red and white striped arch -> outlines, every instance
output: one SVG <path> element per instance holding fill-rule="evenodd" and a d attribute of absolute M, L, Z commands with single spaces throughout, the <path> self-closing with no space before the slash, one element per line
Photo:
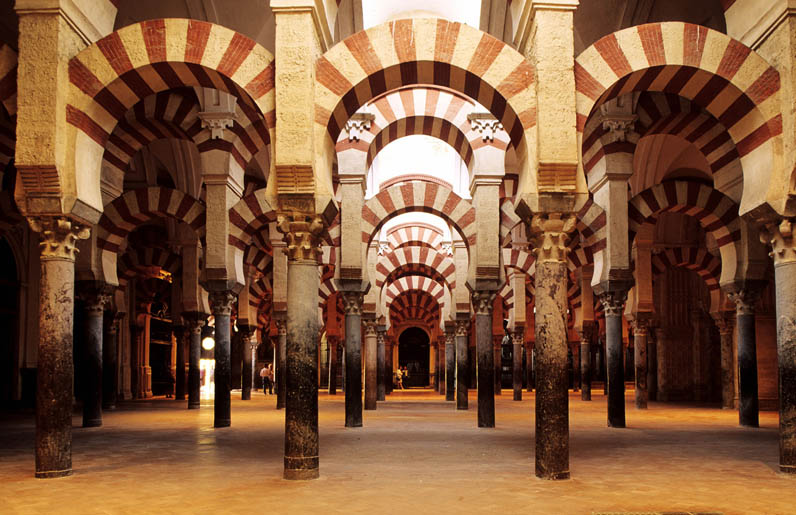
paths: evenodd
<path fill-rule="evenodd" d="M 642 192 L 631 199 L 628 206 L 629 227 L 632 241 L 641 224 L 654 220 L 657 214 L 663 212 L 677 212 L 694 217 L 705 231 L 712 235 L 716 242 L 721 256 L 721 266 L 720 285 L 734 280 L 740 257 L 738 246 L 741 234 L 738 205 L 728 197 L 716 190 L 703 184 L 689 181 L 667 181 Z"/>
<path fill-rule="evenodd" d="M 653 254 L 651 262 L 653 275 L 657 275 L 664 272 L 667 268 L 678 267 L 694 271 L 702 278 L 709 292 L 711 300 L 710 313 L 720 311 L 721 301 L 720 279 L 722 266 L 721 261 L 704 249 L 692 248 L 673 248 L 657 254 Z"/>
<path fill-rule="evenodd" d="M 440 324 L 441 315 L 441 309 L 438 300 L 428 293 L 424 291 L 413 290 L 401 293 L 390 305 L 388 311 L 391 325 L 397 329 L 406 325 L 424 325 L 429 331 Z"/>
<path fill-rule="evenodd" d="M 155 266 L 169 272 L 174 276 L 178 274 L 182 263 L 182 257 L 169 250 L 157 247 L 148 247 L 146 248 L 128 248 L 126 252 L 119 257 L 117 265 L 119 282 L 120 286 L 127 284 L 142 268 Z"/>
<path fill-rule="evenodd" d="M 741 43 L 719 32 L 692 24 L 677 22 L 663 22 L 631 27 L 603 37 L 579 55 L 575 63 L 578 132 L 582 132 L 593 110 L 603 102 L 634 91 L 658 91 L 682 96 L 703 108 L 726 127 L 736 146 L 742 163 L 754 154 L 754 166 L 745 167 L 746 172 L 771 169 L 778 159 L 772 141 L 783 133 L 779 99 L 780 79 L 778 71 L 757 54 Z"/>
<path fill-rule="evenodd" d="M 416 246 L 427 247 L 436 250 L 441 250 L 443 242 L 443 234 L 439 229 L 428 224 L 416 223 L 410 224 L 403 224 L 387 231 L 387 242 L 391 249 L 395 250 L 405 246 Z"/>
<path fill-rule="evenodd" d="M 396 272 L 405 273 L 427 269 L 429 272 L 422 275 L 433 274 L 435 279 L 440 278 L 452 292 L 456 285 L 456 269 L 455 264 L 451 258 L 429 247 L 402 247 L 380 256 L 375 269 L 375 282 L 377 288 L 381 288 L 390 276 Z"/>
<path fill-rule="evenodd" d="M 409 181 L 402 184 L 390 187 L 381 191 L 366 201 L 362 209 L 362 241 L 368 245 L 386 221 L 398 215 L 409 212 L 427 212 L 439 216 L 454 226 L 458 231 L 467 245 L 472 246 L 476 242 L 475 210 L 470 202 L 461 197 L 448 188 L 430 182 L 420 181 Z"/>
<path fill-rule="evenodd" d="M 453 89 L 477 101 L 501 121 L 521 156 L 527 155 L 524 144 L 531 147 L 535 141 L 536 103 L 533 66 L 522 55 L 500 40 L 466 25 L 439 19 L 421 18 L 398 20 L 382 24 L 354 34 L 333 47 L 316 62 L 315 121 L 320 131 L 326 131 L 335 143 L 346 122 L 359 108 L 373 98 L 399 87 L 420 84 L 430 84 Z"/>
<path fill-rule="evenodd" d="M 413 290 L 417 290 L 426 292 L 439 303 L 443 304 L 444 289 L 443 285 L 436 281 L 424 276 L 414 275 L 410 275 L 399 278 L 387 285 L 384 295 L 388 307 L 393 300 L 401 294 Z"/>
<path fill-rule="evenodd" d="M 242 251 L 251 243 L 254 236 L 268 224 L 276 220 L 276 213 L 266 198 L 266 189 L 262 188 L 244 197 L 229 209 L 230 230 L 229 237 L 229 244 Z"/>

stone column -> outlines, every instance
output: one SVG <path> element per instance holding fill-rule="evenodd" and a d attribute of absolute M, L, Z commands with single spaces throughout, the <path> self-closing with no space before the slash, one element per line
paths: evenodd
<path fill-rule="evenodd" d="M 275 323 L 277 330 L 277 354 L 276 359 L 277 363 L 275 381 L 276 379 L 277 398 L 276 409 L 285 409 L 287 365 L 286 361 L 287 343 L 287 336 L 286 317 L 276 319 Z"/>
<path fill-rule="evenodd" d="M 253 383 L 253 367 L 254 365 L 253 358 L 252 337 L 257 326 L 250 326 L 246 325 L 238 328 L 241 336 L 242 352 L 242 382 L 241 399 L 250 401 Z"/>
<path fill-rule="evenodd" d="M 371 319 L 364 320 L 365 333 L 364 338 L 365 362 L 365 395 L 364 410 L 373 410 L 377 409 L 378 387 L 378 370 L 377 347 L 377 333 L 375 320 Z"/>
<path fill-rule="evenodd" d="M 384 337 L 386 338 L 385 345 L 385 368 L 386 394 L 388 395 L 392 393 L 394 387 L 393 382 L 394 371 L 393 368 L 393 343 L 389 337 Z"/>
<path fill-rule="evenodd" d="M 640 318 L 640 313 L 632 322 L 634 341 L 634 368 L 635 372 L 634 376 L 635 386 L 635 405 L 637 409 L 647 409 L 648 398 L 647 381 L 647 342 L 649 330 L 649 321 L 644 318 Z"/>
<path fill-rule="evenodd" d="M 580 348 L 578 343 L 570 346 L 572 358 L 572 387 L 573 393 L 578 391 L 579 386 L 580 364 L 579 366 L 580 358 Z"/>
<path fill-rule="evenodd" d="M 492 314 L 495 291 L 472 291 L 472 304 L 475 312 L 477 368 L 478 427 L 495 427 L 495 376 L 494 349 L 492 339 Z"/>
<path fill-rule="evenodd" d="M 578 332 L 580 340 L 580 360 L 581 382 L 581 399 L 584 401 L 591 401 L 591 347 L 590 338 L 592 330 L 592 325 L 585 325 Z"/>
<path fill-rule="evenodd" d="M 533 351 L 534 347 L 531 341 L 527 343 L 526 350 L 526 384 L 527 392 L 532 393 L 534 388 L 533 365 Z"/>
<path fill-rule="evenodd" d="M 102 357 L 103 361 L 102 370 L 103 375 L 102 407 L 102 411 L 110 411 L 116 409 L 118 382 L 118 357 L 117 353 L 118 337 L 118 321 L 115 313 L 109 311 L 104 320 L 104 327 Z"/>
<path fill-rule="evenodd" d="M 184 325 L 178 325 L 174 327 L 174 331 L 176 342 L 175 396 L 175 400 L 185 400 L 186 384 L 185 354 L 186 342 L 186 333 Z"/>
<path fill-rule="evenodd" d="M 494 395 L 502 395 L 502 344 L 504 335 L 493 335 L 492 338 L 493 360 L 493 365 L 492 369 L 493 371 Z M 490 324 L 491 326 L 491 319 Z"/>
<path fill-rule="evenodd" d="M 285 235 L 286 251 L 288 257 L 287 278 L 286 360 L 285 417 L 285 442 L 284 479 L 313 479 L 319 477 L 318 396 L 318 340 L 319 328 L 317 291 L 319 287 L 318 260 L 320 236 L 324 229 L 324 222 L 317 216 L 308 221 L 303 217 L 290 218 L 279 216 L 277 224 L 279 231 Z"/>
<path fill-rule="evenodd" d="M 444 391 L 446 401 L 454 401 L 456 396 L 456 327 L 452 327 L 446 331 L 445 350 L 445 382 Z"/>
<path fill-rule="evenodd" d="M 622 316 L 627 295 L 627 289 L 618 289 L 599 292 L 599 298 L 604 308 L 606 331 L 606 387 L 608 399 L 608 427 L 624 428 L 626 424 L 625 419 L 625 398 L 622 332 Z"/>
<path fill-rule="evenodd" d="M 186 324 L 186 329 L 189 334 L 188 385 L 188 409 L 200 409 L 200 369 L 201 343 L 201 336 L 202 328 L 205 324 L 206 316 L 204 313 L 196 312 L 186 312 L 181 315 Z"/>
<path fill-rule="evenodd" d="M 720 334 L 721 376 L 722 406 L 723 409 L 734 409 L 734 376 L 733 349 L 734 317 L 722 312 L 715 314 L 714 319 Z"/>
<path fill-rule="evenodd" d="M 231 401 L 230 397 L 231 379 L 231 358 L 230 354 L 231 346 L 230 318 L 233 305 L 236 301 L 235 295 L 229 291 L 212 291 L 209 295 L 210 306 L 215 320 L 215 338 L 214 357 L 215 361 L 214 378 L 215 393 L 214 406 L 214 428 L 230 427 L 231 422 Z"/>
<path fill-rule="evenodd" d="M 523 367 L 523 358 L 522 354 L 523 348 L 524 327 L 520 326 L 515 326 L 512 336 L 513 344 L 512 362 L 513 366 L 513 400 L 518 401 L 522 401 Z"/>
<path fill-rule="evenodd" d="M 327 342 L 329 349 L 330 356 L 329 359 L 329 382 L 328 393 L 331 395 L 336 395 L 337 391 L 337 379 L 338 357 L 338 336 L 327 336 Z"/>
<path fill-rule="evenodd" d="M 40 293 L 39 339 L 37 372 L 35 476 L 39 478 L 63 477 L 72 474 L 72 435 L 73 347 L 74 281 L 76 249 L 76 240 L 88 238 L 89 229 L 80 226 L 69 219 L 61 217 L 29 218 L 30 229 L 40 234 L 40 258 L 41 262 Z"/>
<path fill-rule="evenodd" d="M 361 355 L 362 337 L 361 332 L 363 295 L 362 291 L 347 292 L 342 292 L 345 315 L 345 427 L 361 427 L 363 422 L 362 415 L 362 379 L 361 372 L 362 368 Z"/>
<path fill-rule="evenodd" d="M 103 358 L 102 354 L 103 342 L 103 318 L 105 306 L 110 299 L 108 290 L 105 285 L 94 281 L 80 281 L 77 285 L 78 295 L 83 301 L 85 311 L 83 353 L 82 359 L 84 367 L 83 386 L 83 427 L 102 427 L 102 383 L 103 375 L 102 368 Z"/>
<path fill-rule="evenodd" d="M 772 256 L 774 260 L 775 274 L 776 301 L 779 392 L 779 439 L 780 456 L 779 463 L 780 471 L 784 473 L 796 474 L 796 248 L 793 237 L 793 220 L 784 220 L 776 224 L 768 225 L 762 236 L 773 248 Z"/>
<path fill-rule="evenodd" d="M 379 326 L 377 333 L 377 381 L 378 385 L 377 394 L 377 401 L 384 401 L 386 398 L 386 383 L 387 379 L 386 372 L 385 335 L 386 331 L 384 326 Z"/>
<path fill-rule="evenodd" d="M 760 288 L 756 286 L 747 285 L 729 293 L 729 297 L 736 304 L 736 317 L 738 332 L 737 349 L 739 396 L 739 424 L 748 427 L 759 427 L 759 411 L 757 365 L 756 348 L 755 305 L 759 299 Z"/>
<path fill-rule="evenodd" d="M 647 377 L 648 399 L 651 401 L 657 401 L 657 350 L 656 331 L 649 329 L 648 331 L 647 344 L 647 360 L 648 364 L 647 369 Z"/>
<path fill-rule="evenodd" d="M 468 380 L 468 334 L 469 320 L 457 320 L 456 325 L 456 401 L 458 410 L 468 410 L 468 388 L 467 384 Z"/>
<path fill-rule="evenodd" d="M 535 468 L 536 476 L 545 479 L 569 479 L 569 443 L 567 369 L 567 264 L 566 259 L 568 234 L 575 228 L 575 216 L 547 214 L 543 215 L 533 215 L 528 226 L 528 231 L 536 258 L 535 369 L 537 394 L 536 399 L 536 439 Z"/>

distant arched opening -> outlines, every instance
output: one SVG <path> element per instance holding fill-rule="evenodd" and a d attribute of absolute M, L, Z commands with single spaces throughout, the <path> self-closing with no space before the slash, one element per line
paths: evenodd
<path fill-rule="evenodd" d="M 403 380 L 404 387 L 425 387 L 429 386 L 430 360 L 430 344 L 428 334 L 423 330 L 417 327 L 410 327 L 403 331 L 399 337 L 399 352 L 398 356 L 399 366 L 409 374 Z"/>

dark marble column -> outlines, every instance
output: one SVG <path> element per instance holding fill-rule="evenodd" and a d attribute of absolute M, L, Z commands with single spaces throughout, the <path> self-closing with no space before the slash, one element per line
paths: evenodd
<path fill-rule="evenodd" d="M 734 409 L 734 380 L 733 339 L 735 316 L 730 313 L 718 313 L 714 319 L 720 334 L 721 374 L 722 409 Z"/>
<path fill-rule="evenodd" d="M 361 333 L 363 293 L 359 291 L 350 292 L 342 291 L 345 315 L 345 427 L 361 427 L 363 423 L 362 412 L 362 363 L 361 359 L 362 337 Z"/>
<path fill-rule="evenodd" d="M 285 417 L 285 437 L 284 478 L 294 480 L 319 478 L 318 390 L 318 338 L 320 327 L 318 316 L 318 301 L 317 292 L 319 287 L 318 258 L 321 233 L 325 226 L 318 217 L 311 222 L 281 218 L 277 224 L 280 231 L 286 235 L 288 261 L 287 272 L 286 362 Z"/>
<path fill-rule="evenodd" d="M 200 390 L 201 386 L 200 379 L 201 337 L 202 328 L 205 324 L 206 316 L 204 313 L 196 312 L 184 312 L 182 315 L 189 337 L 188 352 L 189 356 L 188 363 L 188 409 L 200 409 Z"/>
<path fill-rule="evenodd" d="M 102 354 L 103 344 L 103 318 L 105 306 L 110 299 L 109 295 L 110 291 L 105 284 L 94 281 L 79 281 L 76 285 L 78 296 L 82 299 L 85 312 L 83 337 L 84 335 L 82 358 L 84 368 L 83 381 L 83 427 L 102 427 L 102 383 L 103 375 L 102 368 L 103 358 Z"/>
<path fill-rule="evenodd" d="M 608 427 L 622 428 L 626 427 L 625 406 L 624 357 L 622 335 L 622 316 L 628 289 L 618 289 L 599 292 L 599 296 L 604 308 L 606 332 L 606 387 L 608 399 Z"/>
<path fill-rule="evenodd" d="M 215 322 L 215 338 L 214 357 L 215 361 L 214 378 L 215 391 L 214 406 L 214 427 L 218 428 L 229 427 L 231 423 L 231 401 L 230 397 L 231 379 L 231 329 L 230 318 L 233 305 L 237 300 L 235 295 L 229 291 L 212 291 L 209 295 L 210 304 Z"/>
<path fill-rule="evenodd" d="M 643 314 L 635 314 L 636 318 L 632 322 L 634 342 L 634 359 L 635 403 L 636 409 L 647 409 L 648 405 L 647 372 L 647 364 L 648 366 L 647 353 L 649 326 L 649 322 L 646 318 L 642 318 Z"/>
<path fill-rule="evenodd" d="M 760 287 L 756 286 L 747 286 L 729 293 L 729 297 L 736 304 L 736 318 L 738 331 L 737 348 L 739 400 L 739 424 L 748 427 L 759 427 L 759 410 L 756 342 L 755 305 L 759 299 Z"/>
<path fill-rule="evenodd" d="M 570 346 L 570 348 L 572 359 L 571 374 L 572 372 L 572 388 L 573 392 L 577 392 L 579 387 L 579 375 L 580 369 L 579 365 L 580 357 L 580 348 L 578 343 L 574 345 Z"/>
<path fill-rule="evenodd" d="M 513 400 L 518 401 L 522 401 L 523 371 L 523 348 L 524 344 L 523 340 L 524 336 L 524 327 L 520 326 L 516 326 L 512 334 L 513 348 L 512 359 L 513 371 Z"/>
<path fill-rule="evenodd" d="M 378 385 L 377 394 L 377 401 L 383 401 L 386 399 L 386 380 L 387 382 L 386 370 L 385 327 L 379 326 L 377 333 L 377 381 Z"/>
<path fill-rule="evenodd" d="M 116 318 L 116 313 L 109 311 L 104 318 L 104 328 L 102 358 L 103 359 L 102 372 L 103 376 L 102 383 L 102 411 L 111 411 L 116 409 L 118 381 L 118 356 L 117 352 L 118 338 L 118 321 Z"/>
<path fill-rule="evenodd" d="M 364 337 L 365 359 L 365 389 L 364 410 L 373 410 L 377 409 L 378 387 L 378 371 L 377 348 L 377 332 L 375 320 L 371 318 L 364 321 L 365 332 Z"/>
<path fill-rule="evenodd" d="M 773 248 L 772 255 L 774 259 L 777 327 L 777 347 L 779 387 L 779 468 L 782 473 L 796 474 L 796 243 L 793 238 L 793 220 L 783 220 L 776 224 L 770 224 L 762 234 Z"/>
<path fill-rule="evenodd" d="M 584 401 L 591 401 L 591 348 L 590 337 L 593 330 L 591 325 L 584 325 L 578 332 L 580 339 L 580 358 L 581 380 L 581 399 Z"/>
<path fill-rule="evenodd" d="M 437 392 L 441 395 L 445 396 L 445 359 L 444 355 L 445 345 L 445 340 L 443 335 L 437 342 L 436 376 L 436 382 Z"/>
<path fill-rule="evenodd" d="M 286 394 L 287 364 L 286 360 L 287 352 L 287 335 L 286 318 L 283 313 L 281 318 L 276 319 L 275 324 L 277 329 L 276 354 L 275 360 L 277 361 L 275 368 L 276 372 L 275 379 L 275 386 L 277 394 L 276 405 L 276 409 L 284 409 L 286 402 Z"/>
<path fill-rule="evenodd" d="M 494 395 L 502 395 L 502 343 L 505 335 L 492 335 L 493 361 L 493 371 Z M 490 324 L 491 326 L 491 319 Z"/>
<path fill-rule="evenodd" d="M 536 476 L 543 479 L 569 479 L 569 446 L 567 364 L 567 288 L 568 278 L 566 261 L 568 233 L 574 230 L 575 216 L 550 214 L 546 215 L 534 215 L 527 226 L 536 259 L 535 286 L 536 290 L 535 337 L 535 382 L 536 386 L 535 467 Z"/>
<path fill-rule="evenodd" d="M 477 417 L 478 427 L 495 427 L 495 377 L 494 348 L 492 334 L 492 314 L 495 291 L 473 291 L 471 297 L 473 308 L 475 312 L 476 334 L 477 372 L 478 376 L 477 385 L 478 413 Z"/>
<path fill-rule="evenodd" d="M 525 372 L 526 376 L 526 388 L 529 393 L 533 392 L 534 388 L 533 365 L 533 351 L 534 347 L 532 342 L 528 342 L 526 349 L 526 368 Z"/>
<path fill-rule="evenodd" d="M 456 401 L 457 403 L 456 408 L 459 410 L 468 410 L 468 329 L 470 324 L 469 320 L 458 320 L 456 323 Z"/>
<path fill-rule="evenodd" d="M 241 400 L 250 400 L 253 384 L 253 369 L 254 365 L 252 339 L 256 326 L 243 325 L 239 327 L 239 333 L 241 338 L 242 356 L 242 379 Z"/>
<path fill-rule="evenodd" d="M 181 325 L 174 326 L 174 331 L 176 342 L 176 359 L 175 382 L 175 400 L 186 400 L 186 374 L 185 361 L 186 351 L 186 340 L 187 340 L 185 327 Z"/>
<path fill-rule="evenodd" d="M 456 329 L 452 328 L 446 331 L 445 350 L 445 400 L 453 402 L 456 398 Z"/>
<path fill-rule="evenodd" d="M 43 217 L 29 219 L 30 228 L 39 234 L 41 267 L 40 285 L 38 361 L 36 403 L 35 476 L 39 478 L 51 478 L 72 475 L 73 330 L 76 241 L 89 237 L 89 231 L 66 218 Z"/>
<path fill-rule="evenodd" d="M 329 336 L 327 339 L 327 343 L 329 347 L 329 351 L 330 355 L 329 360 L 329 382 L 328 393 L 331 395 L 336 395 L 337 391 L 337 381 L 338 359 L 338 336 Z"/>
<path fill-rule="evenodd" d="M 392 393 L 394 387 L 393 382 L 394 373 L 393 366 L 393 343 L 389 339 L 389 337 L 384 337 L 388 340 L 385 343 L 385 368 L 386 394 L 388 395 Z"/>

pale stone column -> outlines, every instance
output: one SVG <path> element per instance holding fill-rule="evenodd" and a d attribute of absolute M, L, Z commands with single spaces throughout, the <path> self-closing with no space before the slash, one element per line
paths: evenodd
<path fill-rule="evenodd" d="M 306 217 L 291 218 L 279 216 L 277 224 L 279 231 L 285 235 L 288 262 L 287 277 L 286 362 L 284 479 L 313 479 L 319 477 L 318 398 L 318 336 L 320 327 L 318 315 L 318 300 L 317 293 L 319 286 L 318 261 L 320 239 L 325 223 L 317 216 L 308 221 Z"/>
<path fill-rule="evenodd" d="M 76 242 L 89 236 L 89 229 L 81 226 L 66 217 L 29 218 L 31 230 L 40 234 L 40 258 L 41 262 L 40 293 L 39 340 L 37 374 L 35 476 L 39 478 L 63 477 L 72 474 L 72 438 L 73 338 L 74 285 Z"/>
<path fill-rule="evenodd" d="M 337 336 L 327 336 L 327 344 L 329 347 L 329 374 L 328 391 L 329 395 L 336 395 L 337 391 L 337 381 L 338 359 L 338 345 L 339 341 Z"/>
<path fill-rule="evenodd" d="M 456 320 L 456 401 L 457 403 L 456 408 L 459 410 L 468 410 L 468 404 L 468 336 L 469 320 Z"/>
<path fill-rule="evenodd" d="M 364 321 L 365 332 L 364 337 L 365 371 L 365 395 L 364 410 L 373 410 L 377 409 L 378 387 L 378 374 L 377 369 L 378 365 L 377 354 L 377 330 L 375 320 L 369 318 Z"/>
<path fill-rule="evenodd" d="M 591 340 L 591 336 L 593 329 L 592 324 L 585 324 L 578 332 L 580 339 L 580 359 L 581 381 L 581 399 L 584 401 L 591 401 Z"/>
<path fill-rule="evenodd" d="M 241 400 L 250 400 L 253 384 L 253 370 L 254 366 L 253 355 L 252 337 L 257 326 L 244 325 L 238 327 L 241 337 L 243 353 L 242 366 L 242 381 Z"/>
<path fill-rule="evenodd" d="M 85 311 L 85 325 L 83 335 L 85 339 L 82 346 L 82 359 L 84 367 L 83 388 L 83 427 L 102 427 L 102 404 L 103 354 L 103 318 L 105 307 L 110 299 L 110 291 L 105 284 L 94 281 L 81 281 L 76 285 L 79 297 L 83 300 Z"/>
<path fill-rule="evenodd" d="M 608 427 L 622 428 L 626 427 L 625 414 L 624 357 L 622 335 L 622 319 L 628 288 L 603 291 L 599 293 L 599 298 L 604 308 L 606 331 L 606 385 L 608 400 Z"/>
<path fill-rule="evenodd" d="M 719 331 L 720 337 L 721 371 L 722 405 L 723 409 L 734 409 L 734 374 L 733 351 L 734 317 L 726 313 L 720 312 L 713 317 Z"/>
<path fill-rule="evenodd" d="M 361 357 L 362 337 L 361 333 L 363 293 L 359 291 L 342 291 L 345 315 L 345 427 L 362 427 L 362 378 L 361 374 L 362 364 Z"/>
<path fill-rule="evenodd" d="M 285 409 L 286 387 L 286 369 L 287 365 L 286 361 L 287 353 L 287 334 L 286 317 L 283 313 L 282 317 L 275 320 L 275 324 L 277 329 L 276 354 L 276 373 L 275 377 L 277 394 L 276 409 Z"/>
<path fill-rule="evenodd" d="M 760 295 L 760 286 L 748 281 L 742 287 L 728 293 L 729 297 L 736 304 L 736 321 L 738 330 L 737 349 L 739 396 L 739 424 L 748 427 L 759 427 L 758 373 L 757 369 L 756 340 L 755 307 Z"/>
<path fill-rule="evenodd" d="M 236 301 L 236 297 L 231 291 L 212 291 L 209 295 L 210 306 L 215 320 L 215 339 L 214 356 L 215 360 L 214 381 L 215 392 L 214 407 L 214 428 L 230 427 L 231 422 L 231 401 L 230 397 L 231 379 L 231 358 L 230 354 L 231 342 L 231 325 L 230 318 L 233 305 Z"/>
<path fill-rule="evenodd" d="M 188 352 L 189 356 L 188 363 L 188 409 L 200 409 L 200 368 L 201 346 L 201 333 L 207 317 L 204 313 L 198 312 L 183 312 L 182 317 L 185 322 L 189 338 Z"/>
<path fill-rule="evenodd" d="M 472 304 L 475 312 L 477 367 L 478 427 L 495 427 L 495 373 L 494 352 L 492 340 L 492 320 L 493 302 L 495 298 L 495 291 L 473 291 L 472 296 Z"/>
<path fill-rule="evenodd" d="M 635 386 L 635 403 L 636 409 L 647 409 L 648 398 L 647 379 L 647 342 L 649 331 L 649 322 L 645 317 L 637 316 L 632 322 L 634 341 L 634 366 L 635 372 L 634 376 Z"/>
<path fill-rule="evenodd" d="M 103 365 L 102 369 L 103 373 L 102 411 L 108 411 L 115 410 L 116 406 L 118 385 L 118 355 L 117 351 L 118 341 L 118 325 L 119 321 L 118 314 L 109 311 L 104 320 L 103 349 L 102 353 Z"/>
<path fill-rule="evenodd" d="M 548 214 L 533 216 L 530 221 L 528 231 L 536 258 L 536 274 L 535 278 L 536 296 L 535 331 L 536 335 L 535 360 L 536 382 L 536 439 L 535 468 L 536 476 L 545 479 L 569 479 L 569 434 L 568 419 L 567 350 L 568 346 L 566 317 L 567 303 L 567 241 L 575 226 L 575 217 L 570 215 Z"/>
<path fill-rule="evenodd" d="M 513 400 L 518 401 L 522 401 L 522 389 L 523 379 L 522 375 L 523 369 L 523 357 L 522 353 L 524 344 L 523 340 L 524 336 L 524 327 L 522 326 L 516 325 L 512 334 L 513 348 L 512 359 L 513 357 Z"/>
<path fill-rule="evenodd" d="M 445 375 L 444 388 L 443 392 L 445 396 L 446 401 L 454 401 L 456 394 L 456 330 L 452 323 L 450 327 L 446 327 L 445 339 Z"/>
<path fill-rule="evenodd" d="M 793 219 L 768 225 L 761 236 L 773 247 L 772 256 L 774 260 L 775 272 L 778 364 L 779 378 L 779 445 L 780 451 L 779 468 L 782 473 L 796 474 L 796 244 L 793 237 Z"/>
<path fill-rule="evenodd" d="M 386 397 L 386 383 L 387 379 L 386 372 L 385 336 L 386 330 L 384 326 L 379 324 L 377 334 L 377 370 L 378 374 L 377 381 L 378 385 L 377 398 L 378 401 L 384 401 Z"/>

